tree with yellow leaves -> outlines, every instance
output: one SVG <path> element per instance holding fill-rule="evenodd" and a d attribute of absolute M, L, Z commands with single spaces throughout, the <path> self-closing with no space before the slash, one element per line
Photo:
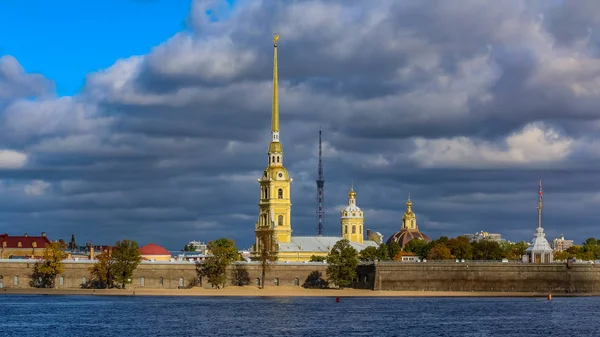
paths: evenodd
<path fill-rule="evenodd" d="M 33 272 L 31 276 L 30 286 L 38 288 L 54 288 L 56 276 L 64 272 L 64 267 L 63 260 L 67 258 L 68 255 L 65 251 L 67 245 L 62 242 L 55 241 L 47 244 L 44 250 L 42 259 L 38 261 L 34 264 Z"/>

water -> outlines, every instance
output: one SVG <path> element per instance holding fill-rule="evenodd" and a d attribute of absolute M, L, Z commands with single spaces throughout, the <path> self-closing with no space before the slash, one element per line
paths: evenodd
<path fill-rule="evenodd" d="M 67 296 L 26 296 L 0 295 L 0 336 L 176 336 L 396 336 L 600 336 L 600 321 L 595 316 L 600 306 L 600 298 L 593 297 L 577 298 L 554 298 L 551 302 L 541 298 L 341 298 L 341 303 L 336 303 L 334 298 L 256 298 L 234 297 L 141 297 Z"/>

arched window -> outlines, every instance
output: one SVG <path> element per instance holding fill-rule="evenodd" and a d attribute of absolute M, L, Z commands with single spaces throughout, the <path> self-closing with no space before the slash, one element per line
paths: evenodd
<path fill-rule="evenodd" d="M 83 277 L 82 278 L 81 284 L 83 285 L 86 285 L 87 281 L 86 277 L 85 276 Z"/>
<path fill-rule="evenodd" d="M 294 284 L 295 286 L 299 286 L 299 279 L 297 278 L 294 279 Z"/>
<path fill-rule="evenodd" d="M 414 228 L 414 220 L 411 220 L 411 228 Z"/>
<path fill-rule="evenodd" d="M 282 189 L 278 189 L 278 199 L 283 199 L 283 191 Z"/>
<path fill-rule="evenodd" d="M 356 232 L 356 227 L 354 224 L 352 227 L 352 234 L 355 234 Z"/>
<path fill-rule="evenodd" d="M 260 279 L 261 278 L 256 278 L 255 280 L 255 284 L 256 286 L 260 286 L 260 282 L 261 284 Z"/>
<path fill-rule="evenodd" d="M 283 215 L 279 215 L 278 218 L 278 226 L 283 226 L 283 217 L 284 219 Z"/>
<path fill-rule="evenodd" d="M 348 234 L 348 225 L 345 225 L 344 228 L 344 234 Z"/>
<path fill-rule="evenodd" d="M 272 161 L 274 164 L 275 160 L 275 156 L 272 157 Z"/>
<path fill-rule="evenodd" d="M 162 286 L 164 285 L 164 281 L 163 277 L 160 277 L 159 280 L 159 285 Z"/>
<path fill-rule="evenodd" d="M 145 278 L 143 277 L 140 278 L 140 283 L 141 287 L 144 287 L 145 285 Z"/>
<path fill-rule="evenodd" d="M 274 279 L 274 284 L 275 286 L 279 286 L 279 279 L 277 278 Z"/>
<path fill-rule="evenodd" d="M 184 280 L 181 276 L 179 279 L 179 287 L 183 287 L 184 285 Z"/>
<path fill-rule="evenodd" d="M 277 163 L 281 162 L 280 161 L 280 159 L 278 155 L 276 159 Z"/>
<path fill-rule="evenodd" d="M 64 284 L 64 277 L 62 276 L 60 276 L 59 281 L 59 285 L 63 286 Z"/>
<path fill-rule="evenodd" d="M 264 190 L 264 199 L 268 199 L 268 190 L 266 187 Z"/>
<path fill-rule="evenodd" d="M 15 275 L 13 279 L 13 283 L 15 286 L 18 285 L 19 279 L 17 275 Z"/>

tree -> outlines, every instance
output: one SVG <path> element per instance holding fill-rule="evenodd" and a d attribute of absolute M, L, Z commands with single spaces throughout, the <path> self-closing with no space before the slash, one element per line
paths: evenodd
<path fill-rule="evenodd" d="M 446 245 L 442 243 L 439 243 L 433 247 L 429 252 L 427 258 L 430 260 L 450 260 L 454 258 L 451 254 L 450 250 Z"/>
<path fill-rule="evenodd" d="M 64 272 L 64 267 L 63 260 L 67 258 L 68 254 L 65 252 L 66 246 L 64 243 L 54 241 L 47 245 L 44 250 L 42 259 L 34 264 L 34 268 L 31 277 L 30 286 L 40 288 L 54 288 L 56 276 Z"/>
<path fill-rule="evenodd" d="M 487 239 L 483 239 L 472 243 L 473 251 L 473 255 L 474 259 L 479 260 L 501 260 L 504 256 L 504 252 L 500 246 L 498 242 Z"/>
<path fill-rule="evenodd" d="M 449 239 L 446 245 L 450 249 L 451 255 L 458 259 L 472 260 L 473 257 L 472 248 L 470 241 L 466 236 L 460 236 L 455 238 Z"/>
<path fill-rule="evenodd" d="M 418 238 L 410 240 L 404 247 L 403 250 L 405 251 L 414 253 L 422 259 L 426 258 L 428 254 L 430 248 L 425 240 Z"/>
<path fill-rule="evenodd" d="M 401 250 L 402 250 L 400 246 L 396 241 L 392 241 L 387 245 L 388 255 L 389 258 L 394 259 Z"/>
<path fill-rule="evenodd" d="M 196 251 L 196 247 L 192 244 L 191 243 L 186 245 L 185 244 L 183 251 L 188 252 L 194 252 Z"/>
<path fill-rule="evenodd" d="M 328 281 L 326 280 L 322 277 L 322 273 L 318 271 L 312 271 L 308 276 L 305 281 L 303 285 L 304 288 L 314 288 L 323 289 L 328 287 Z"/>
<path fill-rule="evenodd" d="M 113 288 L 115 279 L 114 274 L 114 266 L 115 262 L 112 257 L 111 249 L 106 249 L 97 256 L 97 262 L 90 268 L 91 278 L 90 286 L 94 288 Z"/>
<path fill-rule="evenodd" d="M 241 264 L 235 264 L 232 273 L 234 284 L 238 286 L 244 286 L 250 284 L 250 279 L 249 274 L 245 266 Z"/>
<path fill-rule="evenodd" d="M 206 260 L 199 264 L 197 270 L 200 277 L 204 276 L 208 278 L 208 282 L 214 287 L 218 289 L 225 286 L 226 282 L 226 268 L 234 261 L 239 260 L 239 256 L 238 251 L 233 240 L 225 238 L 221 238 L 217 240 L 209 242 L 208 247 L 211 254 Z"/>
<path fill-rule="evenodd" d="M 320 256 L 312 255 L 309 262 L 322 262 L 326 260 L 326 257 L 324 256 Z"/>
<path fill-rule="evenodd" d="M 584 253 L 587 253 L 587 260 L 593 260 L 600 259 L 600 241 L 594 238 L 588 238 L 583 244 L 582 248 Z"/>
<path fill-rule="evenodd" d="M 376 247 L 370 246 L 361 251 L 359 254 L 359 259 L 362 261 L 373 261 L 377 258 L 377 254 L 378 252 Z"/>
<path fill-rule="evenodd" d="M 75 240 L 75 236 L 76 235 L 72 234 L 71 240 L 68 245 L 68 248 L 71 250 L 76 250 L 78 248 L 77 244 Z"/>
<path fill-rule="evenodd" d="M 503 247 L 504 253 L 504 257 L 510 260 L 520 260 L 525 253 L 525 252 L 528 247 L 529 246 L 527 242 L 523 241 L 515 243 L 505 243 L 501 244 L 502 249 Z"/>
<path fill-rule="evenodd" d="M 413 256 L 417 255 L 411 252 L 403 251 L 398 251 L 394 257 L 394 260 L 398 261 L 402 261 L 402 257 L 405 256 Z"/>
<path fill-rule="evenodd" d="M 270 263 L 277 261 L 278 245 L 276 241 L 274 229 L 267 226 L 263 226 L 256 231 L 257 239 L 257 250 L 256 259 L 260 262 L 261 270 L 261 289 L 264 289 L 265 283 L 266 272 L 270 267 Z"/>
<path fill-rule="evenodd" d="M 112 256 L 113 264 L 112 268 L 114 272 L 114 278 L 117 283 L 121 284 L 121 288 L 125 288 L 126 283 L 129 283 L 133 273 L 141 261 L 138 245 L 135 241 L 125 240 L 116 242 L 116 246 L 112 252 Z"/>
<path fill-rule="evenodd" d="M 352 247 L 347 239 L 343 239 L 336 243 L 328 255 L 327 259 L 328 263 L 327 272 L 328 278 L 341 289 L 352 284 L 353 279 L 356 277 L 356 269 L 358 265 L 358 252 Z"/>
<path fill-rule="evenodd" d="M 389 258 L 388 249 L 388 245 L 381 243 L 377 249 L 377 253 L 376 255 L 377 259 L 382 260 L 388 260 Z"/>

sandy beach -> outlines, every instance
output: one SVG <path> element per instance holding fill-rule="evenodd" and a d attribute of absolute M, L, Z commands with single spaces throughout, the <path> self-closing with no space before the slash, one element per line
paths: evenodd
<path fill-rule="evenodd" d="M 264 297 L 389 297 L 535 297 L 546 298 L 549 293 L 519 292 L 469 292 L 447 291 L 379 291 L 356 289 L 346 289 L 342 290 L 332 289 L 306 289 L 292 286 L 268 287 L 261 289 L 254 286 L 237 287 L 232 286 L 222 289 L 205 289 L 201 288 L 183 289 L 153 289 L 143 288 L 120 290 L 122 289 L 24 289 L 8 288 L 0 292 L 0 295 L 83 295 L 106 296 L 233 296 Z M 599 294 L 579 294 L 553 293 L 552 297 L 595 296 Z"/>

